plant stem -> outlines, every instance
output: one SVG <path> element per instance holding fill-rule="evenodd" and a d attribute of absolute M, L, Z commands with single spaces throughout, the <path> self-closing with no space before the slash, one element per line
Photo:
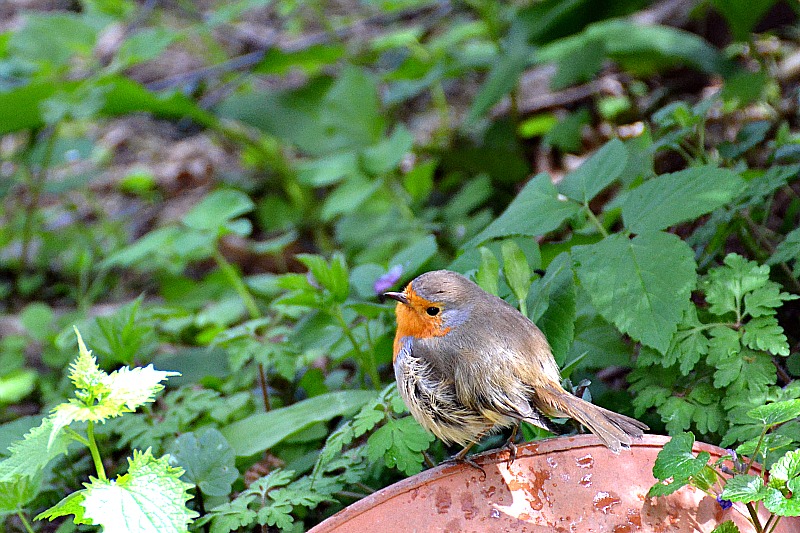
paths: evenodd
<path fill-rule="evenodd" d="M 754 507 L 753 508 L 752 502 L 747 502 L 746 506 L 750 515 L 751 521 L 757 533 L 762 533 L 764 531 L 757 514 Z"/>
<path fill-rule="evenodd" d="M 213 257 L 218 266 L 223 272 L 230 282 L 242 300 L 249 313 L 251 319 L 256 319 L 262 316 L 255 299 L 249 291 L 245 283 L 240 275 L 232 265 L 231 265 L 215 245 L 214 250 Z"/>
<path fill-rule="evenodd" d="M 768 428 L 769 427 L 765 426 L 762 431 L 756 446 L 752 455 L 751 456 L 746 469 L 745 474 L 749 473 L 750 470 L 759 452 L 764 439 L 767 432 Z"/>
<path fill-rule="evenodd" d="M 337 305 L 334 312 L 332 314 L 339 324 L 343 332 L 350 342 L 358 356 L 362 367 L 365 367 L 376 390 L 380 390 L 380 379 L 377 370 L 377 365 L 372 351 L 368 354 L 364 353 L 345 320 L 340 306 Z"/>
<path fill-rule="evenodd" d="M 271 411 L 271 403 L 268 392 L 266 376 L 263 364 L 259 362 L 258 365 L 260 386 L 261 388 L 264 405 L 267 412 Z"/>
<path fill-rule="evenodd" d="M 102 481 L 107 479 L 102 461 L 96 442 L 94 434 L 94 422 L 90 421 L 87 424 L 87 434 L 89 447 L 93 460 L 98 476 Z"/>
<path fill-rule="evenodd" d="M 599 232 L 604 236 L 602 237 L 608 237 L 609 235 L 607 231 L 599 220 L 589 207 L 588 203 L 584 203 L 583 206 L 584 207 L 588 217 L 597 228 Z"/>
<path fill-rule="evenodd" d="M 18 510 L 16 514 L 22 523 L 28 533 L 34 533 L 34 532 L 29 522 L 22 511 Z"/>
<path fill-rule="evenodd" d="M 782 517 L 778 515 L 772 515 L 776 518 L 775 519 L 771 526 L 768 533 L 773 533 L 775 530 L 779 522 Z"/>

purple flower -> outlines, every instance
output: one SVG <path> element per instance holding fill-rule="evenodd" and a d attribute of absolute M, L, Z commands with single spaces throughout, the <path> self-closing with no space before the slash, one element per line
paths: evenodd
<path fill-rule="evenodd" d="M 730 455 L 733 462 L 735 462 L 739 459 L 738 458 L 736 451 L 732 449 L 726 449 L 725 451 Z"/>
<path fill-rule="evenodd" d="M 395 285 L 400 278 L 403 272 L 403 269 L 402 265 L 393 265 L 388 271 L 388 272 L 376 280 L 373 287 L 376 294 L 380 295 L 382 294 Z"/>
<path fill-rule="evenodd" d="M 720 495 L 719 494 L 716 498 L 716 499 L 720 506 L 723 510 L 726 510 L 732 507 L 732 502 L 729 500 L 722 499 Z"/>

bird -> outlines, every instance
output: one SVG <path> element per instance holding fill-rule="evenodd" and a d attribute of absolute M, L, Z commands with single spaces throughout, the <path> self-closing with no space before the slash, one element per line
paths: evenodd
<path fill-rule="evenodd" d="M 406 285 L 402 292 L 384 292 L 383 296 L 397 301 L 395 308 L 397 327 L 393 345 L 393 365 L 399 393 L 412 415 L 421 426 L 448 445 L 460 445 L 464 448 L 451 459 L 479 467 L 466 456 L 469 450 L 485 436 L 512 427 L 511 436 L 505 444 L 510 450 L 509 463 L 516 457 L 516 447 L 513 442 L 522 420 L 558 434 L 550 418 L 572 418 L 590 430 L 615 454 L 627 448 L 650 428 L 644 423 L 585 401 L 562 388 L 560 371 L 544 334 L 533 322 L 504 300 L 485 291 L 463 275 L 447 270 L 436 270 L 419 275 Z"/>

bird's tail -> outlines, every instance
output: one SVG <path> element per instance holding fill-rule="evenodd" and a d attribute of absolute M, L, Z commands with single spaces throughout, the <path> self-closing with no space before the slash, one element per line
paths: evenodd
<path fill-rule="evenodd" d="M 565 415 L 576 420 L 586 427 L 602 441 L 612 452 L 617 453 L 623 448 L 628 449 L 634 440 L 642 437 L 644 431 L 650 429 L 647 425 L 639 421 L 603 408 L 585 401 L 562 390 L 548 397 L 549 410 Z"/>

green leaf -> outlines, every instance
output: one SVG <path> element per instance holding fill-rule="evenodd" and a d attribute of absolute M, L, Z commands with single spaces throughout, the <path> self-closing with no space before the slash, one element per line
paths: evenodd
<path fill-rule="evenodd" d="M 534 283 L 533 290 L 539 289 L 535 294 L 537 300 L 546 300 L 547 306 L 542 315 L 534 320 L 547 338 L 557 363 L 561 367 L 567 362 L 567 355 L 575 337 L 575 323 L 577 299 L 573 272 L 571 266 L 571 259 L 568 253 L 562 253 L 550 263 L 543 278 Z M 529 303 L 529 315 L 536 305 Z"/>
<path fill-rule="evenodd" d="M 102 480 L 93 478 L 83 491 L 84 497 L 82 504 L 85 510 L 84 517 L 95 525 L 100 525 L 108 532 L 116 531 L 134 533 L 152 533 L 156 531 L 160 533 L 182 533 L 188 531 L 188 524 L 199 514 L 188 509 L 185 504 L 192 497 L 187 490 L 193 486 L 180 480 L 183 470 L 169 466 L 167 456 L 155 460 L 149 449 L 143 452 L 134 449 L 133 458 L 128 459 L 129 465 L 128 472 L 113 480 Z"/>
<path fill-rule="evenodd" d="M 737 525 L 731 520 L 727 520 L 714 528 L 711 533 L 741 533 Z"/>
<path fill-rule="evenodd" d="M 626 227 L 634 233 L 665 229 L 681 222 L 694 219 L 732 201 L 745 188 L 745 183 L 734 171 L 710 166 L 702 166 L 659 176 L 644 183 L 626 195 L 622 208 L 622 215 Z"/>
<path fill-rule="evenodd" d="M 526 300 L 531 284 L 531 271 L 525 255 L 516 243 L 510 240 L 502 242 L 501 251 L 503 262 L 503 269 L 504 275 L 508 284 L 518 301 L 522 302 Z"/>
<path fill-rule="evenodd" d="M 763 490 L 764 486 L 763 480 L 760 476 L 739 474 L 727 480 L 725 487 L 720 497 L 733 502 L 742 502 L 746 503 L 759 501 L 764 498 L 765 494 Z"/>
<path fill-rule="evenodd" d="M 37 496 L 40 489 L 42 478 L 41 472 L 28 476 L 17 476 L 12 480 L 0 481 L 0 517 L 9 514 L 15 513 L 21 510 Z"/>
<path fill-rule="evenodd" d="M 475 276 L 476 283 L 485 291 L 496 296 L 499 295 L 499 275 L 500 269 L 499 262 L 493 252 L 489 248 L 481 246 L 479 250 L 481 258 L 478 270 Z"/>
<path fill-rule="evenodd" d="M 122 67 L 128 67 L 138 63 L 149 61 L 158 57 L 179 36 L 174 32 L 162 27 L 152 27 L 139 29 L 126 38 L 122 43 L 116 56 L 116 60 Z"/>
<path fill-rule="evenodd" d="M 739 308 L 745 294 L 765 286 L 769 280 L 769 265 L 759 265 L 754 261 L 749 261 L 737 254 L 732 253 L 727 255 L 724 260 L 724 266 L 712 269 L 705 280 L 706 301 L 710 304 L 709 311 L 714 314 L 721 316 L 730 313 L 736 313 Z"/>
<path fill-rule="evenodd" d="M 236 468 L 234 452 L 230 445 L 216 428 L 207 428 L 199 438 L 192 432 L 186 433 L 179 436 L 172 445 L 170 453 L 170 464 L 181 467 L 185 472 L 182 479 L 198 487 L 205 496 L 226 496 L 231 493 L 233 483 L 238 477 L 239 473 Z"/>
<path fill-rule="evenodd" d="M 74 524 L 92 524 L 92 521 L 84 517 L 85 509 L 82 504 L 85 500 L 85 490 L 79 490 L 67 496 L 52 507 L 42 512 L 34 518 L 37 520 L 42 520 L 46 519 L 51 521 L 56 518 L 69 515 L 74 515 L 73 520 Z"/>
<path fill-rule="evenodd" d="M 63 427 L 74 421 L 88 421 L 101 422 L 128 412 L 132 412 L 144 404 L 154 402 L 156 394 L 164 388 L 161 382 L 172 376 L 180 375 L 175 372 L 155 370 L 152 364 L 145 367 L 130 368 L 124 367 L 109 374 L 99 369 L 94 358 L 86 347 L 76 327 L 79 347 L 79 356 L 71 366 L 70 377 L 77 390 L 76 397 L 53 408 L 53 419 L 55 427 Z"/>
<path fill-rule="evenodd" d="M 653 485 L 649 490 L 647 494 L 648 498 L 664 496 L 670 495 L 688 484 L 688 479 L 680 479 L 682 480 L 677 480 L 667 483 L 660 481 Z"/>
<path fill-rule="evenodd" d="M 333 144 L 340 149 L 366 148 L 380 141 L 385 127 L 384 119 L 380 109 L 377 87 L 373 79 L 362 69 L 351 65 L 341 71 L 322 102 L 320 114 L 320 123 L 325 130 L 333 133 Z"/>
<path fill-rule="evenodd" d="M 689 297 L 696 284 L 696 268 L 693 251 L 684 241 L 672 234 L 657 232 L 647 232 L 630 239 L 624 235 L 615 234 L 593 245 L 574 246 L 571 253 L 577 265 L 577 273 L 583 287 L 589 292 L 592 302 L 602 316 L 614 324 L 619 330 L 637 340 L 662 352 L 666 351 L 679 322 L 690 303 Z M 663 265 L 671 265 L 667 270 Z"/>
<path fill-rule="evenodd" d="M 757 24 L 770 9 L 777 0 L 766 0 L 754 3 L 747 0 L 713 0 L 711 2 L 719 13 L 724 17 L 730 28 L 732 35 L 736 41 L 748 41 L 751 32 Z"/>
<path fill-rule="evenodd" d="M 558 189 L 560 193 L 582 204 L 586 204 L 621 175 L 627 164 L 628 154 L 626 147 L 619 139 L 613 139 L 602 147 L 577 169 L 566 175 L 559 185 Z"/>
<path fill-rule="evenodd" d="M 762 316 L 752 319 L 744 325 L 744 332 L 742 336 L 742 340 L 743 344 L 755 350 L 759 350 L 766 351 L 774 355 L 788 356 L 790 352 L 787 338 L 782 327 L 778 323 L 777 318 L 773 316 Z"/>
<path fill-rule="evenodd" d="M 774 464 L 770 470 L 770 480 L 763 500 L 765 507 L 773 513 L 780 516 L 800 516 L 800 450 L 789 450 L 785 455 Z M 787 497 L 790 492 L 792 497 Z"/>
<path fill-rule="evenodd" d="M 221 429 L 222 434 L 232 446 L 237 456 L 250 456 L 270 448 L 287 437 L 317 422 L 322 422 L 355 411 L 376 396 L 375 391 L 351 390 L 319 395 L 289 406 L 255 414 L 233 423 Z M 269 431 L 253 431 L 253 428 L 269 428 Z"/>
<path fill-rule="evenodd" d="M 433 436 L 422 428 L 411 416 L 398 419 L 389 419 L 386 424 L 373 433 L 367 441 L 367 455 L 370 461 L 376 462 L 382 459 L 388 468 L 395 467 L 407 475 L 412 475 L 421 471 L 424 458 L 422 453 L 435 440 Z"/>
<path fill-rule="evenodd" d="M 403 276 L 409 276 L 414 274 L 439 251 L 435 235 L 428 235 L 415 241 L 407 247 L 396 254 L 390 259 L 388 263 L 390 267 L 397 265 L 401 265 Z"/>
<path fill-rule="evenodd" d="M 747 412 L 750 417 L 769 427 L 783 423 L 796 418 L 800 416 L 800 399 L 794 399 L 790 400 L 780 401 L 759 406 Z"/>
<path fill-rule="evenodd" d="M 217 230 L 222 227 L 229 221 L 253 210 L 255 205 L 247 195 L 237 190 L 227 189 L 214 191 L 206 196 L 183 217 L 182 222 L 190 228 L 201 230 Z"/>
<path fill-rule="evenodd" d="M 665 480 L 671 477 L 677 480 L 686 480 L 700 471 L 708 462 L 711 455 L 707 452 L 702 452 L 695 456 L 692 451 L 695 440 L 694 436 L 690 431 L 674 435 L 671 440 L 667 442 L 659 453 L 653 467 L 653 476 L 660 480 Z"/>
<path fill-rule="evenodd" d="M 379 176 L 396 169 L 405 156 L 412 148 L 414 139 L 412 134 L 401 124 L 396 126 L 391 136 L 387 139 L 381 141 L 375 145 L 367 148 L 363 151 L 361 161 L 364 169 L 372 176 Z"/>
<path fill-rule="evenodd" d="M 534 49 L 527 44 L 524 39 L 515 39 L 509 46 L 507 50 L 502 53 L 493 62 L 492 67 L 486 80 L 475 97 L 463 125 L 470 126 L 479 118 L 483 116 L 488 110 L 515 87 L 519 81 L 521 75 L 530 62 Z"/>
<path fill-rule="evenodd" d="M 466 247 L 473 247 L 493 238 L 520 235 L 536 236 L 545 234 L 557 228 L 566 220 L 577 213 L 581 209 L 578 205 L 566 199 L 560 199 L 557 191 L 547 174 L 538 174 L 529 181 L 503 213 L 478 235 L 468 242 Z"/>
<path fill-rule="evenodd" d="M 780 291 L 780 285 L 770 281 L 764 286 L 756 289 L 744 296 L 745 313 L 753 317 L 759 317 L 776 314 L 776 308 L 781 306 L 784 301 L 791 301 L 800 298 L 800 296 Z"/>
<path fill-rule="evenodd" d="M 309 254 L 297 254 L 296 258 L 301 262 L 308 267 L 310 273 L 319 284 L 330 292 L 334 300 L 339 303 L 343 303 L 347 298 L 350 290 L 348 269 L 342 254 L 336 252 L 329 262 L 320 256 Z"/>
<path fill-rule="evenodd" d="M 771 265 L 783 262 L 786 263 L 800 259 L 800 227 L 788 232 L 782 242 L 776 247 L 775 252 L 766 262 Z M 800 272 L 797 265 L 795 267 L 795 276 L 800 278 Z"/>
<path fill-rule="evenodd" d="M 40 425 L 32 429 L 24 436 L 23 440 L 11 444 L 8 449 L 9 457 L 0 462 L 0 482 L 14 481 L 26 476 L 34 477 L 54 458 L 67 452 L 67 446 L 71 439 L 62 430 L 64 426 L 56 426 L 53 421 L 52 416 L 44 419 Z"/>

